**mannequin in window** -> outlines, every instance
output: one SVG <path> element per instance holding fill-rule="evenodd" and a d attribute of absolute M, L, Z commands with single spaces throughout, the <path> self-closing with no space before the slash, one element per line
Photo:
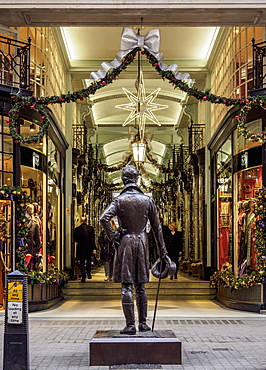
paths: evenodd
<path fill-rule="evenodd" d="M 243 203 L 244 202 L 240 201 L 238 203 L 238 256 L 239 266 L 242 262 L 240 257 L 241 251 L 241 239 L 243 235 L 243 217 L 245 216 L 245 212 Z"/>
<path fill-rule="evenodd" d="M 240 258 L 239 265 L 242 266 L 242 264 L 246 261 L 247 253 L 246 234 L 246 230 L 247 216 L 250 210 L 249 207 L 249 201 L 244 201 L 243 204 L 242 220 L 242 224 L 240 240 Z M 246 262 L 245 265 L 246 267 Z"/>
<path fill-rule="evenodd" d="M 28 220 L 27 224 L 28 230 L 29 228 L 28 237 L 28 251 L 32 256 L 32 258 L 29 264 L 30 269 L 37 270 L 39 266 L 39 257 L 38 255 L 40 251 L 40 231 L 38 221 L 34 215 L 34 205 L 30 203 L 27 207 L 26 216 Z"/>
<path fill-rule="evenodd" d="M 247 262 L 247 267 L 248 265 L 250 269 L 254 269 L 255 265 L 255 261 L 253 261 L 254 257 L 250 258 L 254 255 L 254 242 L 253 237 L 254 239 L 255 219 L 255 204 L 253 200 L 249 200 L 249 211 L 247 214 L 246 221 L 245 242 L 246 246 L 247 244 L 247 254 L 246 258 Z"/>
<path fill-rule="evenodd" d="M 243 222 L 242 231 L 243 229 L 241 240 L 241 254 L 240 252 L 241 259 L 241 263 L 246 262 L 245 264 L 248 270 L 249 269 L 253 269 L 255 266 L 255 260 L 254 262 L 252 257 L 252 267 L 251 264 L 251 255 L 254 255 L 254 242 L 253 242 L 255 222 L 255 205 L 253 200 L 249 200 L 249 201 L 244 202 L 244 208 L 245 212 L 243 216 Z"/>

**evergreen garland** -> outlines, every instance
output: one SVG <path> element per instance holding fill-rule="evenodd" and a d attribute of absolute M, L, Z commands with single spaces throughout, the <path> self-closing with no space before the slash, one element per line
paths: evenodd
<path fill-rule="evenodd" d="M 29 204 L 31 200 L 26 191 L 24 191 L 19 187 L 7 186 L 3 185 L 5 186 L 0 187 L 0 199 L 6 200 L 15 201 L 16 207 L 17 218 L 16 223 L 16 236 L 17 240 L 16 247 L 16 267 L 20 272 L 25 270 L 24 264 L 25 260 L 25 254 L 27 250 L 28 242 L 27 236 L 28 232 L 27 222 L 26 215 L 26 210 L 27 204 Z"/>
<path fill-rule="evenodd" d="M 60 104 L 74 102 L 78 100 L 83 100 L 93 94 L 99 89 L 113 82 L 123 70 L 135 60 L 136 53 L 141 50 L 138 46 L 124 57 L 120 66 L 109 71 L 104 78 L 92 82 L 90 86 L 72 93 L 62 94 L 60 96 L 42 97 L 37 98 L 33 96 L 27 97 L 20 95 L 13 95 L 12 99 L 14 103 L 9 113 L 9 119 L 6 120 L 9 125 L 11 135 L 15 141 L 25 143 L 35 143 L 44 136 L 48 129 L 49 125 L 49 119 L 45 109 L 49 104 Z M 209 89 L 201 91 L 194 87 L 187 84 L 184 80 L 180 80 L 175 77 L 172 71 L 166 71 L 161 69 L 158 60 L 148 51 L 145 49 L 140 52 L 145 55 L 149 61 L 156 69 L 162 79 L 168 79 L 174 88 L 178 88 L 189 95 L 194 97 L 199 100 L 217 104 L 223 104 L 226 106 L 235 106 L 242 109 L 240 115 L 235 117 L 238 122 L 238 127 L 242 135 L 252 141 L 260 141 L 264 142 L 266 139 L 266 133 L 254 134 L 247 130 L 246 123 L 246 115 L 251 108 L 258 106 L 262 106 L 266 105 L 266 95 L 263 95 L 254 97 L 233 99 L 215 95 L 211 93 Z M 38 111 L 41 116 L 43 123 L 38 133 L 34 135 L 26 137 L 20 134 L 19 117 L 20 110 L 26 107 Z"/>

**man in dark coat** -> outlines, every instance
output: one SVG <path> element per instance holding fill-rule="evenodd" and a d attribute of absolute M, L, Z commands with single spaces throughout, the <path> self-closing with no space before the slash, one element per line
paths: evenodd
<path fill-rule="evenodd" d="M 125 186 L 118 197 L 115 198 L 100 217 L 100 221 L 109 239 L 115 243 L 116 247 L 114 261 L 114 282 L 122 283 L 122 304 L 123 310 L 126 320 L 126 327 L 119 332 L 122 334 L 136 334 L 132 285 L 135 287 L 139 322 L 139 331 L 149 331 L 150 327 L 146 324 L 147 310 L 147 298 L 145 289 L 145 285 L 149 280 L 149 251 L 148 240 L 146 230 L 147 221 L 149 220 L 153 230 L 158 249 L 158 255 L 163 257 L 166 253 L 162 231 L 157 212 L 153 199 L 145 195 L 136 184 L 139 174 L 137 170 L 134 166 L 129 165 L 123 168 L 122 175 L 122 179 Z M 117 215 L 120 230 L 116 231 L 110 226 L 110 220 Z"/>
<path fill-rule="evenodd" d="M 94 230 L 92 226 L 87 225 L 86 217 L 82 217 L 81 221 L 81 225 L 75 228 L 73 236 L 74 240 L 77 244 L 76 251 L 76 259 L 79 261 L 80 265 L 81 276 L 82 276 L 81 282 L 85 282 L 86 274 L 86 269 L 87 271 L 88 279 L 91 279 L 91 256 L 96 252 L 95 239 L 95 235 Z"/>

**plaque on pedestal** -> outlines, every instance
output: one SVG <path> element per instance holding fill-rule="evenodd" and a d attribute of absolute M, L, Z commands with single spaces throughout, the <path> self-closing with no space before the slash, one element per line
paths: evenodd
<path fill-rule="evenodd" d="M 121 335 L 119 331 L 109 330 L 111 331 L 97 331 L 90 343 L 90 366 L 109 366 L 116 365 L 139 364 L 153 364 L 170 365 L 174 364 L 179 365 L 182 363 L 181 342 L 171 330 L 138 333 L 135 335 Z"/>

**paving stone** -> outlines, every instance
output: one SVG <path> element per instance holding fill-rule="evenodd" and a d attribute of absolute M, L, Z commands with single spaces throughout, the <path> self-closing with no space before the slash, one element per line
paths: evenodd
<path fill-rule="evenodd" d="M 244 325 L 239 320 L 227 320 L 227 324 L 220 324 L 223 320 L 214 320 L 211 324 L 204 320 L 179 320 L 159 319 L 156 324 L 156 330 L 173 330 L 177 337 L 182 341 L 183 353 L 183 365 L 162 365 L 162 370 L 213 370 L 237 369 L 246 370 L 261 370 L 266 369 L 265 353 L 266 331 L 266 318 L 264 314 L 265 320 L 245 320 Z M 31 370 L 109 370 L 108 366 L 94 367 L 89 367 L 88 361 L 89 357 L 89 343 L 97 330 L 119 330 L 123 324 L 123 320 L 110 320 L 110 318 L 98 320 L 86 320 L 85 323 L 78 319 L 65 320 L 49 319 L 35 319 L 30 321 L 29 333 Z M 2 359 L 3 353 L 3 334 L 0 338 L 0 353 Z M 1 317 L 0 326 L 3 325 L 3 317 Z M 185 324 L 183 321 L 191 321 Z"/>

